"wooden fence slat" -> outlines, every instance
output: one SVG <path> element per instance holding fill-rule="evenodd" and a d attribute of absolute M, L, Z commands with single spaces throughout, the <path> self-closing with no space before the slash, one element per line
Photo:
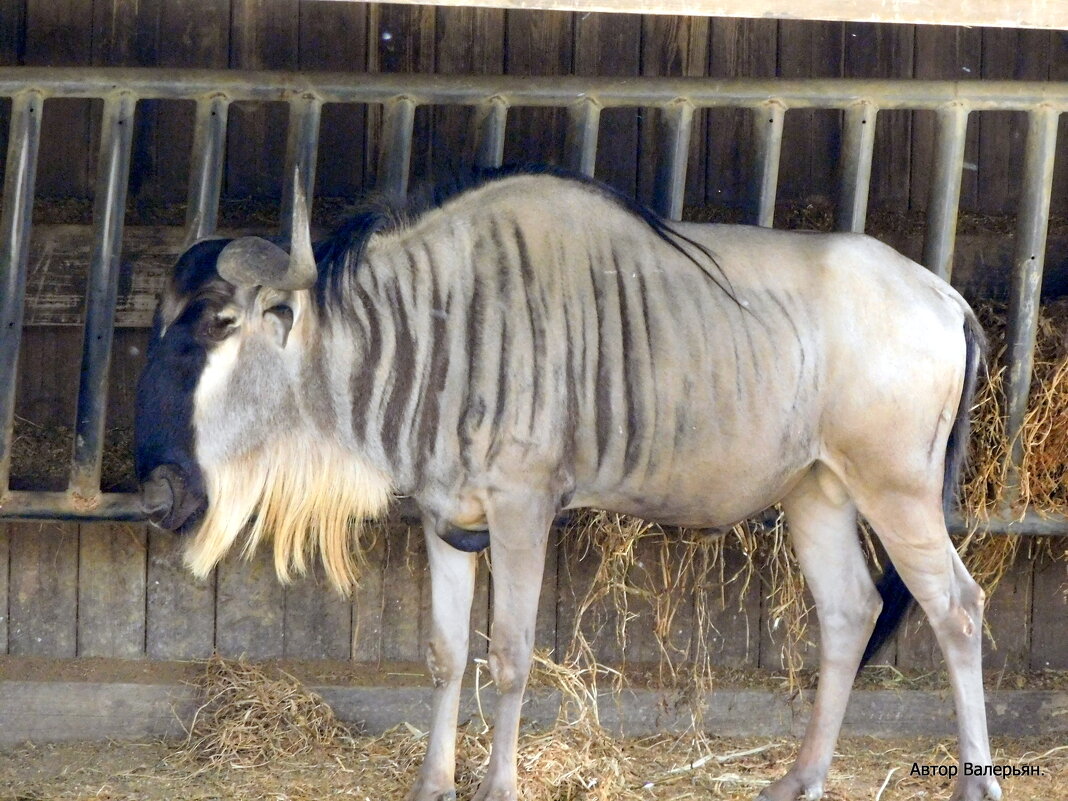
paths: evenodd
<path fill-rule="evenodd" d="M 722 551 L 722 563 L 717 584 L 700 588 L 698 592 L 705 593 L 708 601 L 704 608 L 708 614 L 707 618 L 697 617 L 695 608 L 694 626 L 702 625 L 705 631 L 698 633 L 705 636 L 710 659 L 714 665 L 728 667 L 755 667 L 759 664 L 761 632 L 761 583 L 758 576 L 753 576 L 747 587 L 744 576 L 748 568 L 747 559 L 736 544 L 727 544 Z"/>
<path fill-rule="evenodd" d="M 390 528 L 386 540 L 386 559 L 383 571 L 382 640 L 381 655 L 382 661 L 401 662 L 422 662 L 424 657 L 424 641 L 428 617 L 429 577 L 423 532 L 419 526 Z"/>
<path fill-rule="evenodd" d="M 884 26 L 870 23 L 850 23 L 845 26 L 843 77 L 910 79 L 913 73 L 915 25 Z M 910 189 L 910 172 L 904 165 L 910 164 L 912 139 L 911 134 L 912 115 L 909 111 L 890 110 L 878 112 L 870 183 L 869 208 L 889 207 L 903 210 L 907 208 Z"/>
<path fill-rule="evenodd" d="M 179 35 L 165 35 L 160 38 L 158 59 L 161 66 L 173 68 L 226 68 L 228 64 L 230 37 L 230 3 L 213 0 L 166 0 L 161 11 L 160 30 Z M 173 101 L 159 103 L 158 114 L 155 173 L 157 180 L 156 190 L 161 201 L 186 202 L 195 110 L 193 101 Z"/>
<path fill-rule="evenodd" d="M 944 668 L 944 660 L 933 631 L 925 614 L 918 604 L 913 604 L 900 627 L 896 636 L 897 660 L 897 668 L 904 670 L 912 670 L 929 671 Z"/>
<path fill-rule="evenodd" d="M 78 602 L 78 656 L 137 658 L 145 655 L 146 570 L 147 532 L 145 525 L 107 524 L 83 524 L 80 528 L 77 584 Z"/>
<path fill-rule="evenodd" d="M 226 168 L 228 197 L 279 198 L 281 190 L 289 109 L 280 103 L 234 103 L 229 112 Z M 298 65 L 298 0 L 231 0 L 231 21 L 230 67 L 245 69 L 295 69 Z"/>
<path fill-rule="evenodd" d="M 281 657 L 284 652 L 285 590 L 276 577 L 272 548 L 259 547 L 247 562 L 235 551 L 222 561 L 218 568 L 216 600 L 216 650 L 224 657 L 246 657 L 251 660 L 267 659 Z"/>
<path fill-rule="evenodd" d="M 368 70 L 372 72 L 397 73 L 434 72 L 436 8 L 429 6 L 406 6 L 394 4 L 376 4 L 369 7 L 368 26 Z M 420 106 L 415 113 L 409 174 L 415 186 L 432 175 L 432 154 L 433 128 L 430 109 Z M 374 106 L 370 109 L 368 123 L 367 173 L 369 178 L 377 176 L 377 162 L 381 144 L 381 107 Z"/>
<path fill-rule="evenodd" d="M 1019 198 L 1027 129 L 1027 114 L 1018 112 L 984 112 L 977 115 L 979 143 L 977 173 L 979 203 L 984 213 L 1015 214 Z M 982 34 L 982 79 L 1044 80 L 1048 74 L 1050 61 L 1048 32 L 1042 31 L 1026 31 L 1007 29 L 983 29 Z"/>
<path fill-rule="evenodd" d="M 37 196 L 87 197 L 91 194 L 90 161 L 96 157 L 92 145 L 91 109 L 93 100 L 47 100 L 44 106 L 36 185 Z M 42 66 L 88 66 L 91 62 L 92 26 L 92 0 L 26 0 L 25 64 Z"/>
<path fill-rule="evenodd" d="M 762 585 L 761 594 L 759 638 L 759 666 L 766 669 L 777 671 L 786 669 L 786 663 L 783 657 L 783 648 L 787 634 L 786 623 L 773 615 L 774 604 L 770 596 L 770 587 L 767 582 L 769 577 L 765 571 L 760 577 Z M 807 586 L 804 595 L 804 602 L 810 609 L 798 649 L 802 667 L 806 669 L 817 669 L 819 664 L 820 627 L 813 599 Z"/>
<path fill-rule="evenodd" d="M 1030 668 L 1036 670 L 1068 670 L 1068 639 L 1063 632 L 1068 616 L 1068 547 L 1061 538 L 1053 540 L 1051 544 L 1053 551 L 1060 556 L 1056 561 L 1044 557 L 1034 564 L 1033 600 L 1031 622 L 1032 639 Z"/>
<path fill-rule="evenodd" d="M 574 22 L 574 35 L 575 39 L 573 73 L 578 75 L 634 76 L 640 74 L 641 60 L 641 19 L 640 15 L 592 13 L 577 15 Z M 609 109 L 601 113 L 595 176 L 629 196 L 635 196 L 637 187 L 638 139 L 639 109 Z"/>
<path fill-rule="evenodd" d="M 549 537 L 535 629 L 535 647 L 550 652 L 559 659 L 566 644 L 560 644 L 558 625 L 559 604 L 558 579 L 564 534 L 561 530 L 554 528 Z M 484 631 L 488 636 L 488 625 Z"/>
<path fill-rule="evenodd" d="M 504 70 L 504 36 L 505 12 L 499 9 L 448 8 L 442 7 L 437 10 L 436 26 L 435 72 L 441 74 L 502 74 Z M 472 127 L 473 109 L 450 107 L 435 107 L 433 114 L 434 146 L 433 163 L 435 178 L 443 179 L 474 164 L 478 143 Z"/>
<path fill-rule="evenodd" d="M 352 609 L 352 636 L 350 656 L 353 661 L 364 663 L 379 663 L 382 657 L 383 587 L 389 530 L 386 526 L 381 526 L 373 545 L 366 554 L 366 562 L 359 583 L 353 592 Z"/>
<path fill-rule="evenodd" d="M 508 10 L 506 18 L 506 31 L 505 72 L 512 75 L 564 75 L 572 72 L 574 39 L 573 32 L 573 15 L 566 12 L 545 12 L 518 10 Z M 563 146 L 567 117 L 563 110 L 519 107 L 510 111 L 504 158 L 506 163 L 543 162 L 564 165 Z"/>
<path fill-rule="evenodd" d="M 743 209 L 749 201 L 750 184 L 755 167 L 755 140 L 752 128 L 752 114 L 747 110 L 726 109 L 709 111 L 708 118 L 706 201 L 712 205 Z M 723 78 L 747 76 L 756 77 L 772 77 L 776 74 L 778 43 L 778 26 L 775 20 L 714 19 L 709 22 L 711 30 L 709 76 Z"/>
<path fill-rule="evenodd" d="M 975 29 L 943 28 L 939 26 L 917 26 L 916 33 L 914 77 L 920 79 L 968 80 L 980 77 L 981 63 L 981 30 Z M 934 165 L 936 112 L 913 112 L 913 127 L 910 192 L 910 208 L 926 211 Z M 969 124 L 966 138 L 960 202 L 961 209 L 976 210 L 978 197 L 977 188 L 978 129 L 974 117 Z"/>
<path fill-rule="evenodd" d="M 984 624 L 989 636 L 983 639 L 983 657 L 984 667 L 1004 671 L 1022 671 L 1028 669 L 1030 648 L 1033 571 L 1033 563 L 1027 554 L 1027 547 L 1024 543 L 1020 554 L 990 596 L 984 612 Z"/>
<path fill-rule="evenodd" d="M 302 2 L 299 6 L 299 62 L 302 70 L 325 70 L 361 72 L 367 70 L 367 5 L 360 3 Z M 361 105 L 327 104 L 323 107 L 320 128 L 317 179 L 317 194 L 323 196 L 355 196 L 365 188 L 366 133 L 367 109 Z"/>
<path fill-rule="evenodd" d="M 9 649 L 10 593 L 10 556 L 11 524 L 0 525 L 0 654 L 7 654 Z"/>
<path fill-rule="evenodd" d="M 1050 31 L 1048 81 L 1068 81 L 1068 31 Z M 1051 213 L 1063 215 L 1068 214 L 1068 158 L 1057 158 L 1054 165 L 1054 180 L 1051 203 Z M 1068 146 L 1068 114 L 1062 114 L 1059 121 L 1058 146 L 1063 149 Z"/>
<path fill-rule="evenodd" d="M 837 174 L 834 168 L 838 158 L 841 133 L 841 112 L 825 110 L 793 110 L 786 113 L 783 137 L 781 169 L 779 188 L 780 198 L 794 200 L 825 199 L 835 198 L 837 186 Z M 819 23 L 785 20 L 779 23 L 779 76 L 783 78 L 838 77 L 842 76 L 844 23 Z"/>
<path fill-rule="evenodd" d="M 642 75 L 700 77 L 706 74 L 708 65 L 710 28 L 708 18 L 649 15 L 643 17 L 641 68 Z M 699 109 L 694 115 L 684 205 L 703 204 L 705 196 L 706 166 L 707 112 Z M 656 149 L 657 134 L 656 113 L 650 113 L 642 116 L 638 172 L 638 196 L 645 203 L 651 202 L 656 170 L 652 157 Z"/>
<path fill-rule="evenodd" d="M 563 658 L 572 649 L 581 606 L 592 587 L 602 562 L 602 554 L 595 548 L 587 548 L 578 536 L 564 537 L 559 553 L 557 585 L 558 599 L 557 619 L 558 631 L 557 640 L 559 657 Z M 583 614 L 578 632 L 585 637 L 598 661 L 608 664 L 618 664 L 624 655 L 617 640 L 617 627 L 620 620 L 618 611 L 611 598 L 602 598 Z"/>
<path fill-rule="evenodd" d="M 206 658 L 213 652 L 215 633 L 215 573 L 206 580 L 196 580 L 183 565 L 181 541 L 178 535 L 152 528 L 148 536 L 148 550 L 146 620 L 146 650 L 149 658 L 179 660 Z"/>
<path fill-rule="evenodd" d="M 50 524 L 13 524 L 9 526 L 11 577 L 10 582 L 9 653 L 17 655 L 71 658 L 77 655 L 77 620 L 78 528 L 76 524 Z"/>
<path fill-rule="evenodd" d="M 318 560 L 310 570 L 308 576 L 296 578 L 292 584 L 285 588 L 284 627 L 284 657 L 304 660 L 319 659 L 342 660 L 349 658 L 352 633 L 352 607 L 350 602 L 334 590 L 329 584 Z"/>
<path fill-rule="evenodd" d="M 627 639 L 624 655 L 627 662 L 654 666 L 660 661 L 662 653 L 657 633 L 662 624 L 666 624 L 660 632 L 668 653 L 676 663 L 686 657 L 689 651 L 694 617 L 694 587 L 683 593 L 673 592 L 667 600 L 659 589 L 676 574 L 682 562 L 678 559 L 683 547 L 680 536 L 670 533 L 664 536 L 646 538 L 638 542 L 635 549 L 636 564 L 630 572 L 630 579 L 636 586 L 646 588 L 650 591 L 649 597 L 635 597 L 630 604 L 630 611 L 635 617 L 627 623 Z"/>

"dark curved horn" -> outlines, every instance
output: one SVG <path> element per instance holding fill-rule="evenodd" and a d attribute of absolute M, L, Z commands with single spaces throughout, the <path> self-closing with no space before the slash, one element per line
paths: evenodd
<path fill-rule="evenodd" d="M 314 286 L 317 276 L 317 269 L 311 244 L 310 225 L 307 207 L 298 172 L 295 180 L 296 194 L 293 205 L 292 234 L 290 252 L 260 237 L 252 236 L 239 238 L 224 247 L 218 258 L 216 267 L 220 276 L 235 285 L 252 286 L 266 286 L 282 290 L 308 289 Z"/>

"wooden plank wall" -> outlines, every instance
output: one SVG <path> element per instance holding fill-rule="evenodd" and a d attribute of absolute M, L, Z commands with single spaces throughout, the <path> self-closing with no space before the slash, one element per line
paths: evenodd
<path fill-rule="evenodd" d="M 1068 46 L 1064 33 L 849 23 L 697 18 L 252 0 L 6 0 L 0 18 L 0 64 L 101 65 L 512 74 L 909 77 L 966 79 L 1009 77 L 1068 81 Z M 317 575 L 283 589 L 275 582 L 265 554 L 248 564 L 229 560 L 205 582 L 194 582 L 183 569 L 174 536 L 129 525 L 0 524 L 0 654 L 185 659 L 219 653 L 257 657 L 357 659 L 366 662 L 421 660 L 429 589 L 421 533 L 399 528 L 381 534 L 363 583 L 352 601 L 336 597 Z M 1064 564 L 1020 561 L 989 605 L 989 627 L 999 646 L 987 651 L 987 665 L 1012 669 L 1068 666 L 1068 652 L 1055 630 L 1065 613 Z M 690 652 L 695 628 L 702 631 L 718 664 L 777 667 L 779 640 L 758 583 L 726 585 L 723 606 L 706 619 L 691 602 L 680 606 L 669 636 L 673 650 Z M 145 102 L 138 109 L 130 205 L 184 201 L 191 140 L 192 103 Z M 696 115 L 687 188 L 687 202 L 744 208 L 751 160 L 749 114 L 725 109 Z M 99 102 L 50 100 L 46 105 L 37 196 L 58 202 L 92 196 Z M 902 211 L 925 208 L 934 131 L 931 115 L 893 112 L 880 115 L 872 179 L 872 205 Z M 18 415 L 40 426 L 70 425 L 81 334 L 74 328 L 28 328 L 21 357 Z M 987 213 L 1012 213 L 1017 193 L 1023 122 L 1018 114 L 992 114 L 971 120 L 962 208 Z M 225 188 L 229 198 L 278 199 L 286 115 L 281 107 L 237 107 L 232 111 Z M 378 109 L 328 106 L 323 111 L 317 193 L 349 198 L 374 181 Z M 780 186 L 783 199 L 798 202 L 830 198 L 835 186 L 841 115 L 831 112 L 788 113 Z M 656 114 L 622 109 L 603 114 L 597 175 L 646 200 L 652 193 Z M 574 626 L 575 605 L 596 571 L 596 559 L 568 541 L 551 550 L 539 613 L 538 646 L 563 649 Z M 416 180 L 445 176 L 471 161 L 470 111 L 439 108 L 418 111 L 412 170 Z M 557 110 L 515 108 L 509 113 L 506 161 L 562 161 L 565 115 Z M 121 330 L 116 341 L 108 426 L 130 425 L 133 386 L 144 347 L 145 331 Z M 608 610 L 597 620 L 596 651 L 603 659 L 645 662 L 657 657 L 648 599 L 631 607 L 630 648 L 622 655 L 610 635 L 621 620 Z M 931 636 L 914 620 L 886 658 L 904 668 L 939 664 Z M 654 571 L 674 562 L 675 546 L 643 545 L 638 570 Z M 482 564 L 472 630 L 486 634 L 491 598 Z M 1068 213 L 1068 159 L 1059 159 L 1054 192 L 1055 213 Z M 741 567 L 741 554 L 728 550 L 722 574 L 730 577 Z M 6 145 L 8 105 L 0 105 L 0 146 Z M 485 654 L 485 638 L 475 634 L 471 655 Z"/>

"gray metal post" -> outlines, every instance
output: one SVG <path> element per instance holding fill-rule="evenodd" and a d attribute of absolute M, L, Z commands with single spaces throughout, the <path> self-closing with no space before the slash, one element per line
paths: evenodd
<path fill-rule="evenodd" d="M 1006 349 L 1007 371 L 1006 385 L 1007 431 L 1011 445 L 1010 464 L 1014 474 L 1010 478 L 1010 486 L 1016 485 L 1016 474 L 1022 461 L 1023 445 L 1020 435 L 1026 413 L 1031 381 L 1052 186 L 1059 111 L 1046 107 L 1030 112 L 1026 144 L 1023 186 L 1017 224 L 1009 314 L 1008 344 Z"/>
<path fill-rule="evenodd" d="M 415 110 L 416 104 L 410 97 L 401 96 L 390 100 L 384 105 L 381 135 L 377 185 L 378 189 L 390 193 L 402 195 L 406 193 L 408 183 Z"/>
<path fill-rule="evenodd" d="M 565 142 L 565 163 L 570 170 L 592 177 L 595 170 L 599 122 L 601 107 L 597 100 L 588 97 L 568 107 L 568 123 Z"/>
<path fill-rule="evenodd" d="M 753 110 L 752 115 L 756 147 L 753 179 L 751 191 L 751 200 L 750 221 L 758 226 L 773 227 L 785 109 L 781 102 L 772 99 Z"/>
<path fill-rule="evenodd" d="M 684 100 L 678 100 L 669 107 L 661 110 L 659 122 L 659 155 L 654 187 L 654 209 L 662 216 L 672 220 L 681 220 L 684 202 L 690 142 L 694 109 L 690 103 Z"/>
<path fill-rule="evenodd" d="M 222 96 L 216 95 L 197 102 L 186 215 L 186 246 L 215 233 L 222 182 L 229 100 Z"/>
<path fill-rule="evenodd" d="M 861 101 L 849 107 L 845 113 L 845 133 L 843 146 L 841 176 L 836 226 L 838 231 L 863 232 L 865 227 L 877 114 L 876 106 L 867 101 Z"/>
<path fill-rule="evenodd" d="M 78 395 L 73 458 L 69 489 L 74 496 L 88 503 L 95 503 L 99 494 L 109 372 L 128 180 L 136 98 L 127 92 L 105 98 L 94 205 L 94 239 L 87 290 L 87 302 L 81 366 L 81 379 Z"/>
<path fill-rule="evenodd" d="M 967 124 L 969 110 L 963 103 L 955 103 L 938 110 L 935 155 L 927 213 L 927 224 L 924 243 L 923 262 L 928 269 L 949 282 L 951 278 Z"/>
<path fill-rule="evenodd" d="M 288 240 L 292 235 L 293 213 L 298 185 L 308 206 L 308 217 L 311 218 L 311 206 L 314 194 L 322 102 L 313 95 L 305 95 L 291 102 L 287 137 L 286 164 L 281 209 L 281 235 Z"/>
<path fill-rule="evenodd" d="M 18 95 L 13 99 L 3 195 L 3 206 L 0 215 L 0 499 L 7 492 L 9 480 L 18 358 L 21 339 L 28 260 L 28 251 L 43 99 L 38 92 L 31 90 Z"/>
<path fill-rule="evenodd" d="M 475 164 L 481 168 L 491 168 L 500 166 L 503 161 L 504 147 L 508 108 L 507 104 L 501 97 L 493 97 L 486 103 L 475 108 L 473 120 L 476 145 Z"/>

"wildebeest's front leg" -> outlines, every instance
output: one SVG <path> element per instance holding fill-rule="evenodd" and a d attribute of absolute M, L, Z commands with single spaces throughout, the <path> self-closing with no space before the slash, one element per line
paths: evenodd
<path fill-rule="evenodd" d="M 487 505 L 487 517 L 490 529 L 490 547 L 493 596 L 493 614 L 488 662 L 498 693 L 492 749 L 487 773 L 473 801 L 517 801 L 516 753 L 522 701 L 532 659 L 536 617 L 544 566 L 546 543 L 555 512 L 551 502 L 516 494 L 496 494 Z"/>
<path fill-rule="evenodd" d="M 427 752 L 417 781 L 409 795 L 409 801 L 451 801 L 456 798 L 454 786 L 456 730 L 462 678 L 465 668 L 468 649 L 470 612 L 472 602 L 476 568 L 476 554 L 459 551 L 442 540 L 440 535 L 445 532 L 445 523 L 429 516 L 424 516 L 424 527 L 431 577 L 432 605 L 432 628 L 427 647 L 427 663 L 433 679 L 432 716 Z"/>

